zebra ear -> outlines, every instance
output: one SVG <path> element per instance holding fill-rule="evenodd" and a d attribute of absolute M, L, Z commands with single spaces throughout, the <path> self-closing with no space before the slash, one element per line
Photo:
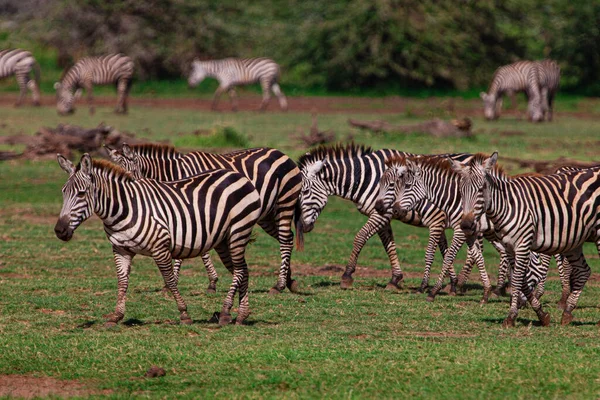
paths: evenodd
<path fill-rule="evenodd" d="M 91 175 L 92 169 L 92 160 L 91 156 L 87 153 L 85 153 L 82 157 L 80 161 L 81 169 L 82 172 L 87 175 Z"/>
<path fill-rule="evenodd" d="M 498 152 L 496 151 L 487 159 L 483 162 L 483 166 L 486 170 L 490 170 L 496 165 L 498 157 Z"/>
<path fill-rule="evenodd" d="M 55 82 L 53 86 L 55 90 L 57 90 L 61 88 L 61 83 L 59 82 Z"/>
<path fill-rule="evenodd" d="M 117 161 L 117 157 L 118 151 L 115 149 L 110 148 L 108 145 L 104 144 L 104 147 L 108 153 L 109 157 L 112 161 Z"/>
<path fill-rule="evenodd" d="M 465 170 L 466 166 L 460 162 L 449 157 L 447 159 L 453 171 L 454 171 L 457 173 L 461 173 Z"/>
<path fill-rule="evenodd" d="M 82 92 L 84 91 L 80 88 L 76 90 L 74 94 L 74 98 L 76 99 L 80 99 L 82 96 Z"/>
<path fill-rule="evenodd" d="M 307 175 L 311 177 L 315 177 L 322 169 L 327 163 L 327 159 L 323 159 L 325 160 L 315 162 L 315 163 L 310 166 L 307 171 Z"/>
<path fill-rule="evenodd" d="M 57 154 L 57 160 L 61 168 L 66 172 L 70 174 L 70 175 L 74 173 L 75 169 L 75 167 L 72 162 L 60 154 Z"/>
<path fill-rule="evenodd" d="M 481 99 L 486 100 L 487 96 L 487 93 L 483 92 L 480 92 L 480 95 Z"/>
<path fill-rule="evenodd" d="M 415 174 L 420 174 L 420 169 L 416 163 L 407 158 L 405 161 L 407 171 L 410 171 Z"/>
<path fill-rule="evenodd" d="M 131 160 L 135 159 L 135 155 L 133 151 L 130 146 L 126 143 L 123 143 L 122 148 L 122 152 L 125 157 Z"/>

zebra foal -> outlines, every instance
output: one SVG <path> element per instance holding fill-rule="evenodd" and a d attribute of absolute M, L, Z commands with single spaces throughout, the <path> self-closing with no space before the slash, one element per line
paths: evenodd
<path fill-rule="evenodd" d="M 248 298 L 248 272 L 245 257 L 245 248 L 250 239 L 251 231 L 260 214 L 260 198 L 254 187 L 248 179 L 237 172 L 224 170 L 211 170 L 189 178 L 167 183 L 148 179 L 136 180 L 125 170 L 104 160 L 95 161 L 86 152 L 77 167 L 61 155 L 57 156 L 59 166 L 70 175 L 63 188 L 63 205 L 54 231 L 60 240 L 69 241 L 77 227 L 94 213 L 103 221 L 105 233 L 112 244 L 118 279 L 118 292 L 115 312 L 107 317 L 107 326 L 115 325 L 124 318 L 126 296 L 132 259 L 137 254 L 151 256 L 157 265 L 167 286 L 175 298 L 182 323 L 191 324 L 186 305 L 178 290 L 172 266 L 172 259 L 194 258 L 214 248 L 227 268 L 233 271 L 233 281 L 222 308 L 218 324 L 224 325 L 232 322 L 230 313 L 236 292 L 239 292 L 239 310 L 236 323 L 241 324 L 250 313 Z"/>
<path fill-rule="evenodd" d="M 40 68 L 32 54 L 28 51 L 20 49 L 7 49 L 0 51 L 0 79 L 9 77 L 14 75 L 20 88 L 20 93 L 15 106 L 20 106 L 25 98 L 28 89 L 31 91 L 33 104 L 36 106 L 40 106 L 40 92 L 39 88 L 40 80 Z M 33 79 L 29 76 L 33 70 Z"/>
<path fill-rule="evenodd" d="M 227 91 L 232 104 L 232 111 L 238 111 L 238 101 L 235 87 L 260 83 L 262 91 L 262 100 L 259 111 L 265 111 L 271 98 L 270 91 L 277 97 L 281 110 L 287 110 L 288 106 L 286 98 L 279 85 L 280 73 L 280 66 L 272 60 L 267 58 L 228 58 L 220 60 L 201 61 L 196 59 L 192 63 L 191 72 L 188 78 L 189 87 L 195 87 L 207 77 L 215 78 L 220 84 L 215 93 L 212 104 L 212 110 L 216 110 L 220 96 Z"/>
<path fill-rule="evenodd" d="M 261 211 L 258 224 L 267 233 L 279 242 L 281 262 L 277 284 L 270 290 L 270 294 L 277 294 L 288 288 L 293 292 L 297 291 L 297 283 L 291 277 L 290 263 L 294 237 L 291 227 L 293 218 L 298 224 L 300 211 L 298 201 L 302 180 L 300 171 L 294 162 L 286 155 L 278 150 L 270 148 L 259 148 L 240 150 L 224 154 L 217 154 L 202 152 L 180 153 L 170 146 L 149 144 L 131 146 L 124 144 L 121 151 L 108 149 L 111 159 L 126 170 L 131 172 L 137 179 L 150 178 L 162 181 L 173 181 L 194 175 L 210 169 L 224 169 L 236 171 L 247 177 L 255 187 L 261 198 Z M 210 282 L 207 292 L 213 292 L 218 278 L 216 271 L 208 255 L 203 255 L 202 258 L 208 273 Z M 297 246 L 302 247 L 302 232 L 297 228 Z M 181 260 L 175 260 L 175 273 L 177 278 Z"/>
<path fill-rule="evenodd" d="M 485 214 L 494 225 L 496 233 L 505 245 L 515 261 L 513 277 L 513 289 L 509 314 L 503 323 L 503 327 L 513 327 L 518 314 L 517 298 L 521 293 L 523 280 L 528 267 L 528 260 L 532 251 L 549 255 L 562 254 L 568 261 L 571 269 L 570 278 L 571 292 L 568 297 L 561 321 L 564 326 L 573 320 L 572 312 L 591 273 L 582 250 L 585 241 L 595 242 L 600 254 L 600 168 L 584 169 L 543 176 L 525 176 L 509 177 L 497 164 L 497 152 L 490 157 L 479 155 L 468 163 L 450 161 L 453 167 L 460 175 L 460 187 L 463 209 L 461 228 L 467 236 L 474 234 L 479 221 Z M 543 311 L 541 303 L 530 293 L 525 293 L 542 324 L 547 326 L 550 321 L 549 315 Z"/>
<path fill-rule="evenodd" d="M 131 58 L 122 54 L 112 54 L 98 57 L 86 57 L 76 62 L 70 69 L 66 70 L 60 82 L 55 83 L 54 87 L 57 94 L 57 112 L 61 115 L 69 114 L 74 112 L 74 101 L 81 93 L 80 88 L 86 91 L 88 104 L 90 108 L 90 113 L 93 114 L 95 110 L 93 106 L 93 85 L 105 85 L 114 83 L 116 85 L 118 97 L 115 112 L 126 114 L 128 109 L 127 98 L 131 85 L 134 67 L 134 64 Z"/>

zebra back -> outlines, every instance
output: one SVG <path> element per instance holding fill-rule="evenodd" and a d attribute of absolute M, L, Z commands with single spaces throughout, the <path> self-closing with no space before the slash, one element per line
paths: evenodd
<path fill-rule="evenodd" d="M 231 85 L 245 85 L 255 83 L 259 81 L 267 81 L 271 83 L 275 83 L 279 81 L 280 75 L 280 67 L 276 62 L 268 58 L 225 58 L 227 59 L 201 61 L 195 60 L 192 64 L 192 70 L 189 77 L 188 82 L 191 86 L 195 86 L 201 82 L 205 77 L 212 77 L 218 80 L 222 86 L 227 87 Z"/>

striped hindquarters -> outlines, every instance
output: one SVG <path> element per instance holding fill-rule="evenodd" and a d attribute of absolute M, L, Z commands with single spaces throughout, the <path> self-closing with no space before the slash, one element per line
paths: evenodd
<path fill-rule="evenodd" d="M 550 93 L 554 93 L 558 90 L 560 82 L 560 68 L 556 62 L 552 60 L 543 60 L 538 62 L 538 70 L 539 84 L 541 88 L 546 88 Z"/>
<path fill-rule="evenodd" d="M 0 51 L 0 78 L 4 78 L 13 75 L 20 75 L 27 76 L 30 72 L 36 63 L 35 59 L 29 51 L 18 49 L 9 49 Z"/>
<path fill-rule="evenodd" d="M 536 66 L 536 62 L 532 61 L 520 61 L 515 63 L 500 67 L 495 71 L 488 93 L 498 93 L 498 94 L 510 92 L 529 92 L 533 88 L 537 87 L 538 83 L 537 80 L 533 80 L 535 75 L 531 75 L 532 69 Z"/>
<path fill-rule="evenodd" d="M 115 83 L 121 79 L 131 79 L 133 74 L 134 64 L 131 58 L 122 54 L 111 54 L 106 56 L 94 57 L 87 57 L 80 60 L 67 71 L 62 81 L 62 87 L 66 89 L 72 89 L 82 86 L 83 82 L 88 81 L 93 84 L 100 85 Z"/>

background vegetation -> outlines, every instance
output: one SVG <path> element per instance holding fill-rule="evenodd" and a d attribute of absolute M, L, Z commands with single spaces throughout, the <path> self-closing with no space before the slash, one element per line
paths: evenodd
<path fill-rule="evenodd" d="M 538 59 L 548 57 L 558 60 L 563 70 L 562 89 L 588 95 L 600 95 L 600 3 L 562 0 L 457 1 L 451 0 L 335 0 L 326 2 L 310 0 L 265 0 L 245 3 L 233 0 L 156 0 L 140 2 L 136 0 L 111 1 L 91 0 L 6 0 L 0 7 L 0 47 L 26 46 L 35 52 L 51 75 L 58 75 L 63 67 L 85 55 L 121 51 L 133 57 L 137 64 L 137 74 L 140 79 L 178 79 L 187 72 L 189 61 L 195 57 L 207 59 L 235 56 L 243 57 L 266 56 L 276 59 L 284 69 L 283 82 L 289 88 L 317 91 L 344 91 L 407 94 L 425 89 L 437 91 L 480 89 L 487 86 L 496 67 L 522 59 Z"/>

